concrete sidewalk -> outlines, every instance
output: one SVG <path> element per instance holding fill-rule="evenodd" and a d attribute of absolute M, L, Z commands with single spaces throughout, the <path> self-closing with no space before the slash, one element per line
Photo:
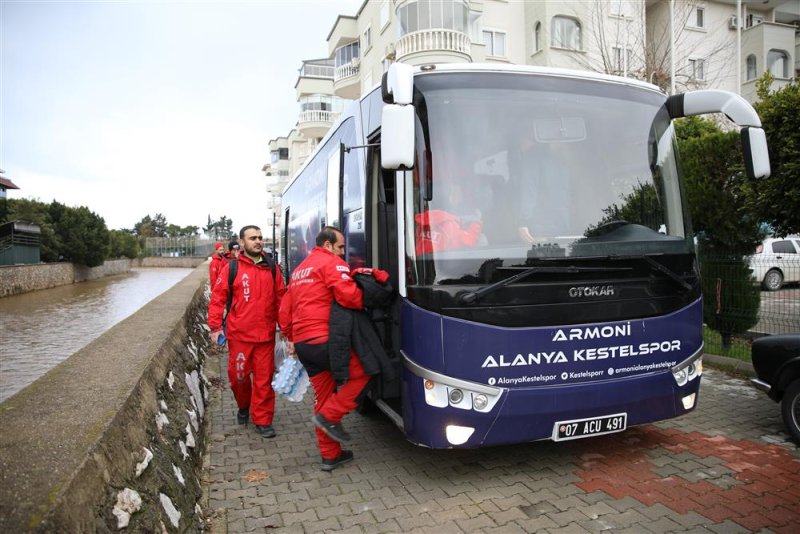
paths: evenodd
<path fill-rule="evenodd" d="M 437 532 L 527 532 L 572 533 L 595 532 L 759 532 L 796 533 L 800 527 L 800 452 L 784 433 L 778 406 L 743 380 L 707 368 L 697 410 L 690 415 L 662 423 L 631 428 L 624 433 L 566 443 L 540 442 L 475 450 L 430 450 L 412 445 L 381 415 L 366 417 L 354 413 L 344 420 L 352 435 L 355 460 L 330 473 L 321 472 L 311 422 L 311 395 L 298 405 L 279 398 L 274 425 L 279 436 L 268 440 L 235 423 L 236 409 L 224 375 L 217 379 L 210 408 L 211 432 L 205 483 L 207 490 L 206 512 L 211 514 L 212 532 Z"/>

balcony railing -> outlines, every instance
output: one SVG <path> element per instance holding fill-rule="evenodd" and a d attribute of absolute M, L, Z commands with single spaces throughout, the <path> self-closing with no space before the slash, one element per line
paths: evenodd
<path fill-rule="evenodd" d="M 334 77 L 334 82 L 336 82 L 349 77 L 356 76 L 359 72 L 359 67 L 358 63 L 351 63 L 353 62 L 336 67 Z"/>
<path fill-rule="evenodd" d="M 396 45 L 396 54 L 398 59 L 411 54 L 420 52 L 439 51 L 455 52 L 470 55 L 471 53 L 471 43 L 467 35 L 458 31 L 443 29 L 430 29 L 409 33 L 400 38 Z"/>
<path fill-rule="evenodd" d="M 339 115 L 339 112 L 318 110 L 308 110 L 300 113 L 298 120 L 298 124 L 301 125 L 304 123 L 315 122 L 320 122 L 333 123 Z"/>

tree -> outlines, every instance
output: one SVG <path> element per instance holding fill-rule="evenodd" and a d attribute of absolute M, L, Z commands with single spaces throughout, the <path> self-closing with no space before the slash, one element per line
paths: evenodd
<path fill-rule="evenodd" d="M 696 118 L 677 120 L 676 127 L 690 213 L 699 244 L 702 288 L 705 302 L 704 323 L 721 334 L 723 347 L 728 347 L 733 335 L 745 332 L 757 323 L 760 300 L 759 287 L 753 283 L 752 272 L 747 264 L 747 258 L 764 236 L 757 219 L 751 215 L 747 207 L 747 200 L 752 194 L 752 183 L 744 174 L 740 137 L 737 132 L 723 132 L 709 120 Z"/>
<path fill-rule="evenodd" d="M 168 229 L 168 224 L 164 215 L 159 213 L 158 213 L 152 218 L 147 214 L 141 221 L 135 224 L 134 229 L 135 235 L 145 238 L 150 237 L 168 237 L 167 227 Z"/>
<path fill-rule="evenodd" d="M 755 106 L 760 116 L 767 139 L 770 156 L 771 176 L 764 180 L 759 180 L 754 184 L 755 194 L 751 197 L 750 208 L 758 220 L 768 223 L 772 228 L 775 234 L 781 236 L 800 232 L 800 84 L 796 81 L 770 93 L 769 89 L 774 78 L 767 72 L 757 83 L 757 93 L 760 100 Z"/>
<path fill-rule="evenodd" d="M 56 233 L 60 236 L 62 245 L 61 254 L 65 260 L 91 267 L 102 265 L 109 252 L 109 233 L 103 218 L 91 211 L 86 207 L 71 208 L 54 201 L 49 207 L 48 211 Z"/>
<path fill-rule="evenodd" d="M 709 120 L 695 117 L 675 121 L 689 208 L 694 229 L 707 251 L 717 251 L 724 253 L 750 254 L 764 237 L 758 221 L 750 212 L 747 201 L 752 195 L 752 182 L 745 176 L 740 138 L 737 132 L 723 132 Z"/>
<path fill-rule="evenodd" d="M 220 217 L 217 221 L 212 221 L 211 217 L 209 214 L 207 225 L 203 227 L 204 233 L 212 239 L 226 241 L 232 239 L 234 235 L 233 228 L 233 221 L 224 215 Z"/>
<path fill-rule="evenodd" d="M 109 258 L 116 258 L 125 257 L 132 259 L 138 257 L 140 250 L 140 246 L 137 238 L 128 231 L 124 230 L 111 230 L 109 233 Z"/>

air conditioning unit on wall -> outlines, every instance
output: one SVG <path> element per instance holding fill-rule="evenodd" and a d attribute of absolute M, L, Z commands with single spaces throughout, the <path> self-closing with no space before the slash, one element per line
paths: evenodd
<path fill-rule="evenodd" d="M 729 19 L 728 24 L 729 29 L 734 30 L 736 30 L 738 26 L 737 21 L 737 16 L 735 15 L 731 15 Z"/>

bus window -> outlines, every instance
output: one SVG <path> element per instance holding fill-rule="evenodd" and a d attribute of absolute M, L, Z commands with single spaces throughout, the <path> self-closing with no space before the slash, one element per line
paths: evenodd
<path fill-rule="evenodd" d="M 330 226 L 340 227 L 340 201 L 339 178 L 339 168 L 341 153 L 340 147 L 337 145 L 328 157 L 327 174 L 327 199 L 326 224 Z"/>

